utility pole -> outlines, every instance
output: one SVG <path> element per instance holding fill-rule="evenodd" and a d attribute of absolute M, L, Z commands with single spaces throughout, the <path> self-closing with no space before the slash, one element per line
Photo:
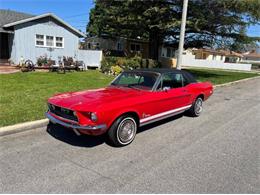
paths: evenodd
<path fill-rule="evenodd" d="M 184 41 L 185 31 L 186 22 L 187 10 L 188 4 L 188 0 L 183 0 L 183 6 L 182 15 L 181 28 L 179 41 L 178 56 L 177 63 L 177 67 L 175 68 L 180 69 L 181 69 L 182 61 L 182 57 Z"/>

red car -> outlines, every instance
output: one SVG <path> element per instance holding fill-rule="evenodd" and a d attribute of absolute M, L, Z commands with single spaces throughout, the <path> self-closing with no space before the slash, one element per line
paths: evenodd
<path fill-rule="evenodd" d="M 59 124 L 65 127 L 72 128 L 77 135 L 83 134 L 96 135 L 107 133 L 110 140 L 115 146 L 123 146 L 132 142 L 135 137 L 138 127 L 184 112 L 187 111 L 194 117 L 201 115 L 203 101 L 207 100 L 213 92 L 212 84 L 208 82 L 197 82 L 191 74 L 183 70 L 167 69 L 136 69 L 138 70 L 125 71 L 114 79 L 108 87 L 99 89 L 65 93 L 56 95 L 48 99 L 48 106 L 49 110 L 46 112 L 46 116 L 52 123 Z"/>

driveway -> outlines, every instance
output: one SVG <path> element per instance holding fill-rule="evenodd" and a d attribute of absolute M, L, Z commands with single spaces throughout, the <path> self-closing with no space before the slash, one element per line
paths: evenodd
<path fill-rule="evenodd" d="M 78 137 L 69 130 L 55 126 L 51 126 L 33 131 L 29 131 L 0 138 L 0 193 L 7 193 L 260 193 L 259 169 L 260 165 L 259 153 L 260 143 L 259 139 L 260 123 L 260 78 L 216 89 L 214 95 L 205 103 L 204 112 L 198 119 L 182 115 L 142 128 L 131 145 L 121 148 L 114 148 L 107 144 L 104 137 L 90 137 L 86 136 Z"/>

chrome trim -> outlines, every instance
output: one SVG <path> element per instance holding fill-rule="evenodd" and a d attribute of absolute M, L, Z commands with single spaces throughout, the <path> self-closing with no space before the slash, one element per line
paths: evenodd
<path fill-rule="evenodd" d="M 47 112 L 46 111 L 45 115 L 51 122 L 56 123 L 69 128 L 83 130 L 102 130 L 107 128 L 106 124 L 97 125 L 93 126 L 88 125 L 86 126 L 81 126 L 76 124 L 72 124 L 66 123 L 54 117 L 50 114 Z"/>
<path fill-rule="evenodd" d="M 169 117 L 174 116 L 178 114 L 182 113 L 189 109 L 192 105 L 187 105 L 189 106 L 186 106 L 175 109 L 164 112 L 154 115 L 150 116 L 150 117 L 144 118 L 140 120 L 140 126 L 142 126 L 158 121 Z M 148 119 L 150 118 L 150 120 Z"/>
<path fill-rule="evenodd" d="M 167 115 L 157 118 L 150 120 L 146 122 L 140 123 L 139 127 L 140 126 L 141 127 L 149 124 L 152 123 L 165 119 L 179 114 L 184 112 L 187 110 L 184 110 L 180 111 Z"/>

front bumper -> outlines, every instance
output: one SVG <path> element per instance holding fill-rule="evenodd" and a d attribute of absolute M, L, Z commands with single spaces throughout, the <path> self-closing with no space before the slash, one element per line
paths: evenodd
<path fill-rule="evenodd" d="M 56 118 L 49 113 L 47 112 L 46 111 L 45 115 L 50 121 L 56 124 L 59 124 L 65 127 L 79 130 L 92 130 L 90 131 L 95 130 L 93 131 L 98 130 L 104 130 L 108 127 L 104 124 L 96 125 L 92 126 L 88 125 L 87 126 L 83 126 L 76 124 L 72 124 L 64 122 Z"/>

